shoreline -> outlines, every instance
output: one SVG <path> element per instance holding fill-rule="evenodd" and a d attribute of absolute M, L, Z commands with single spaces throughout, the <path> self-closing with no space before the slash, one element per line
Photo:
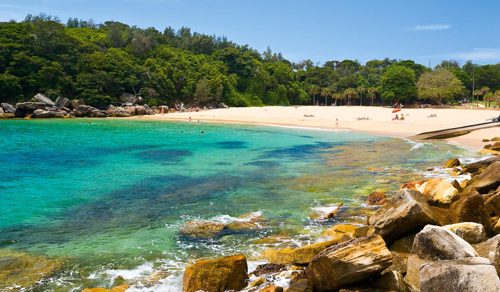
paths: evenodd
<path fill-rule="evenodd" d="M 356 106 L 349 107 L 345 106 L 332 107 L 318 106 L 290 106 L 286 107 L 272 106 L 262 107 L 234 108 L 224 109 L 214 109 L 195 112 L 179 112 L 164 114 L 157 114 L 149 116 L 137 116 L 125 118 L 131 120 L 168 121 L 189 122 L 191 117 L 191 122 L 203 122 L 227 124 L 242 124 L 332 131 L 350 131 L 364 133 L 379 136 L 404 139 L 423 132 L 438 130 L 483 122 L 500 114 L 500 110 L 470 109 L 436 109 L 432 108 L 416 109 L 402 109 L 400 113 L 405 115 L 405 120 L 393 120 L 392 108 L 380 107 Z M 480 151 L 485 144 L 482 139 L 489 139 L 500 135 L 500 127 L 496 127 L 474 131 L 466 135 L 442 140 L 472 151 Z M 366 117 L 370 120 L 357 120 L 358 117 Z M 434 118 L 428 118 L 433 114 L 438 116 Z M 338 118 L 338 127 L 335 123 Z M 465 111 L 469 115 L 463 115 Z"/>

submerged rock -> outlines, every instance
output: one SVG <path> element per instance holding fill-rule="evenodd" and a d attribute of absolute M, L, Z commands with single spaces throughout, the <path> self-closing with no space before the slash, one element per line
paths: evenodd
<path fill-rule="evenodd" d="M 338 239 L 339 241 L 351 239 L 355 237 L 355 231 L 360 227 L 355 225 L 349 224 L 337 224 L 325 230 L 322 234 L 323 236 L 327 236 L 333 239 Z"/>
<path fill-rule="evenodd" d="M 82 290 L 82 292 L 124 292 L 129 289 L 130 286 L 126 284 L 122 284 L 124 285 L 117 286 L 110 289 L 104 288 L 87 288 Z"/>
<path fill-rule="evenodd" d="M 225 223 L 217 223 L 215 222 L 196 220 L 186 222 L 182 225 L 179 231 L 181 235 L 190 237 L 199 238 L 204 238 L 206 239 L 211 238 L 215 238 L 221 235 L 225 227 Z"/>
<path fill-rule="evenodd" d="M 392 264 L 392 256 L 390 252 L 387 248 L 383 238 L 378 235 L 371 235 L 364 237 L 352 240 L 328 248 L 315 256 L 309 265 L 308 272 L 308 279 L 315 291 L 332 291 L 370 277 L 382 271 Z"/>
<path fill-rule="evenodd" d="M 475 292 L 477 291 L 488 292 L 500 291 L 500 281 L 494 267 L 490 264 L 488 259 L 477 257 L 472 257 L 464 259 L 450 260 L 434 262 L 423 265 L 420 271 L 420 287 L 421 291 L 437 292 L 448 291 Z"/>
<path fill-rule="evenodd" d="M 201 260 L 186 268 L 183 279 L 183 292 L 193 292 L 202 290 L 208 292 L 222 292 L 228 290 L 240 290 L 244 288 L 248 279 L 247 272 L 247 266 L 246 257 L 243 255 L 236 255 L 210 260 Z"/>
<path fill-rule="evenodd" d="M 340 242 L 340 239 L 333 240 L 315 243 L 303 246 L 298 248 L 270 249 L 266 250 L 261 255 L 271 263 L 278 264 L 308 264 L 312 260 L 314 256 L 322 251 L 327 248 Z"/>
<path fill-rule="evenodd" d="M 368 197 L 367 201 L 368 205 L 381 205 L 385 204 L 386 200 L 386 194 L 383 192 L 372 192 Z"/>
<path fill-rule="evenodd" d="M 478 255 L 471 245 L 454 233 L 442 227 L 430 225 L 427 226 L 415 236 L 411 252 L 422 259 L 435 260 L 446 260 L 459 259 L 469 257 L 477 257 Z"/>
<path fill-rule="evenodd" d="M 29 288 L 41 280 L 52 275 L 62 267 L 63 263 L 57 260 L 51 260 L 47 258 L 22 252 L 7 250 L 0 250 L 0 290 L 3 291 L 9 287 L 15 286 L 19 286 L 23 288 Z"/>

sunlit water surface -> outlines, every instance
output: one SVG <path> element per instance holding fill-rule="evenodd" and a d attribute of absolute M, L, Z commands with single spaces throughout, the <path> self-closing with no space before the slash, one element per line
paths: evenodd
<path fill-rule="evenodd" d="M 253 261 L 258 261 L 260 252 L 271 246 L 301 245 L 318 240 L 322 228 L 338 221 L 361 222 L 365 218 L 355 216 L 358 209 L 363 207 L 367 195 L 374 190 L 396 191 L 402 181 L 414 178 L 427 168 L 442 164 L 445 159 L 453 155 L 470 155 L 465 151 L 443 143 L 417 143 L 350 132 L 195 123 L 174 123 L 116 120 L 76 120 L 0 121 L 0 247 L 65 259 L 65 269 L 43 283 L 38 289 L 62 291 L 78 290 L 84 287 L 111 286 L 115 277 L 120 275 L 138 290 L 178 291 L 184 263 L 195 258 L 243 252 Z M 224 222 L 249 212 L 261 212 L 266 219 L 265 227 L 255 232 L 229 235 L 213 240 L 194 240 L 179 236 L 179 227 L 188 220 L 200 219 Z M 314 211 L 340 202 L 344 204 L 345 214 L 328 221 L 308 219 Z M 165 279 L 149 288 L 140 285 L 145 277 L 158 270 L 164 271 Z M 283 239 L 271 245 L 258 240 L 272 236 Z"/>

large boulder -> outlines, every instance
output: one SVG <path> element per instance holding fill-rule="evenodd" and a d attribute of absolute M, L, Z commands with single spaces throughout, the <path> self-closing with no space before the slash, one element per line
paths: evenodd
<path fill-rule="evenodd" d="M 465 193 L 472 189 L 473 189 L 482 194 L 486 194 L 490 191 L 495 189 L 500 186 L 500 161 L 498 161 L 493 163 L 488 166 L 480 173 L 474 176 L 469 182 L 464 190 Z"/>
<path fill-rule="evenodd" d="M 16 117 L 23 117 L 27 115 L 32 114 L 35 110 L 40 109 L 45 109 L 46 105 L 45 103 L 39 102 L 22 102 L 16 104 Z"/>
<path fill-rule="evenodd" d="M 1 106 L 5 114 L 6 113 L 10 113 L 15 114 L 16 110 L 16 108 L 12 105 L 8 103 L 1 103 Z"/>
<path fill-rule="evenodd" d="M 433 178 L 426 181 L 419 185 L 416 185 L 416 189 L 425 195 L 431 203 L 439 204 L 443 204 L 445 205 L 450 204 L 458 198 L 458 190 L 454 187 L 452 183 L 446 180 L 438 178 Z"/>
<path fill-rule="evenodd" d="M 412 254 L 408 257 L 407 262 L 406 276 L 405 274 L 404 279 L 404 280 L 408 287 L 410 291 L 420 291 L 420 270 L 423 265 L 432 261 L 429 260 L 421 259 L 417 256 L 418 255 Z"/>
<path fill-rule="evenodd" d="M 116 107 L 111 105 L 111 106 L 108 107 L 107 112 L 110 116 L 115 117 L 129 117 L 133 115 L 135 111 L 135 109 L 133 110 L 129 110 L 128 108 L 120 107 Z M 133 107 L 128 107 L 131 108 Z"/>
<path fill-rule="evenodd" d="M 458 223 L 444 226 L 442 227 L 454 233 L 466 241 L 471 244 L 475 244 L 486 240 L 487 236 L 485 231 L 483 225 L 478 223 L 472 222 L 464 222 L 462 223 Z"/>
<path fill-rule="evenodd" d="M 464 240 L 454 233 L 442 227 L 430 225 L 426 225 L 415 237 L 412 248 L 411 253 L 418 255 L 420 259 L 437 260 L 444 260 L 459 259 L 469 257 L 477 257 L 478 255 L 472 246 Z"/>
<path fill-rule="evenodd" d="M 495 162 L 500 161 L 500 156 L 495 156 L 489 158 L 478 161 L 474 163 L 469 164 L 463 169 L 462 173 L 468 173 L 475 174 L 486 168 L 490 165 Z"/>
<path fill-rule="evenodd" d="M 63 118 L 64 116 L 64 115 L 61 111 L 47 110 L 38 109 L 33 112 L 33 117 L 36 118 Z"/>
<path fill-rule="evenodd" d="M 183 291 L 186 292 L 204 291 L 209 292 L 222 292 L 228 290 L 240 290 L 244 288 L 248 279 L 247 272 L 247 263 L 245 255 L 236 255 L 210 260 L 201 260 L 186 268 L 183 279 Z"/>
<path fill-rule="evenodd" d="M 444 222 L 446 211 L 439 208 L 428 205 L 425 199 L 419 191 L 404 189 L 398 192 L 391 200 L 384 205 L 368 219 L 368 223 L 375 228 L 375 232 L 380 235 L 386 240 L 390 242 L 407 235 L 413 234 L 417 232 L 427 224 L 434 224 Z"/>
<path fill-rule="evenodd" d="M 152 115 L 155 114 L 155 113 L 151 107 L 150 108 L 148 104 L 144 104 L 144 109 L 145 107 L 146 113 L 144 114 L 148 115 Z"/>
<path fill-rule="evenodd" d="M 48 106 L 55 106 L 55 104 L 51 99 L 44 95 L 40 93 L 39 93 L 34 96 L 34 100 L 38 101 L 39 102 L 43 103 Z"/>
<path fill-rule="evenodd" d="M 55 107 L 58 109 L 66 108 L 69 107 L 70 103 L 70 100 L 61 96 L 58 96 L 55 102 Z"/>
<path fill-rule="evenodd" d="M 51 260 L 41 256 L 33 255 L 21 252 L 8 250 L 0 250 L 0 291 L 15 291 L 28 289 L 39 281 L 52 275 L 62 267 L 63 263 L 57 260 Z M 18 286 L 16 289 L 10 289 L 6 287 Z"/>
<path fill-rule="evenodd" d="M 365 237 L 355 239 L 336 245 L 329 247 L 315 256 L 309 265 L 308 272 L 308 279 L 314 291 L 332 291 L 370 277 L 379 273 L 392 264 L 392 256 L 381 236 L 373 234 Z"/>
<path fill-rule="evenodd" d="M 496 235 L 496 236 L 478 244 L 474 245 L 474 247 L 479 256 L 489 259 L 489 260 L 496 270 L 498 275 L 500 276 L 500 235 Z"/>
<path fill-rule="evenodd" d="M 473 222 L 479 223 L 483 225 L 487 234 L 491 234 L 493 233 L 491 225 L 489 221 L 489 216 L 485 209 L 483 196 L 479 194 L 474 194 L 461 197 L 460 199 L 455 202 L 451 204 L 448 215 L 448 223 Z"/>
<path fill-rule="evenodd" d="M 483 292 L 495 292 L 500 291 L 500 281 L 494 267 L 490 264 L 488 259 L 477 257 L 471 257 L 465 259 L 449 260 L 434 262 L 423 265 L 420 271 L 420 287 L 421 291 L 436 292 L 449 291 L 472 292 L 482 291 Z"/>
<path fill-rule="evenodd" d="M 84 103 L 83 99 L 72 99 L 74 100 L 70 100 L 69 104 L 69 108 L 74 109 L 76 109 L 79 105 L 83 105 Z"/>
<path fill-rule="evenodd" d="M 498 192 L 488 197 L 484 203 L 484 208 L 488 215 L 492 217 L 496 216 L 500 216 L 500 192 Z"/>

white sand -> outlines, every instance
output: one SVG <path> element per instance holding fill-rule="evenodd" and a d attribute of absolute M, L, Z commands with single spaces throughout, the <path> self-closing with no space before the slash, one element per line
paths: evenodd
<path fill-rule="evenodd" d="M 499 117 L 500 110 L 444 109 L 403 109 L 397 115 L 404 114 L 406 120 L 391 120 L 395 115 L 390 108 L 379 107 L 357 106 L 348 107 L 344 106 L 335 107 L 329 106 L 292 106 L 286 107 L 270 106 L 268 107 L 257 107 L 218 109 L 195 112 L 171 113 L 140 117 L 139 119 L 188 121 L 190 116 L 193 122 L 213 122 L 230 123 L 261 124 L 328 129 L 345 129 L 373 134 L 399 138 L 408 137 L 424 132 L 468 125 L 477 123 L 486 122 L 488 118 Z M 500 136 L 500 127 L 475 131 L 467 135 L 450 139 L 454 143 L 477 150 L 483 147 L 482 139 Z M 368 117 L 370 120 L 358 120 L 357 117 Z M 430 118 L 431 113 L 438 116 Z M 339 122 L 337 127 L 336 118 Z"/>

